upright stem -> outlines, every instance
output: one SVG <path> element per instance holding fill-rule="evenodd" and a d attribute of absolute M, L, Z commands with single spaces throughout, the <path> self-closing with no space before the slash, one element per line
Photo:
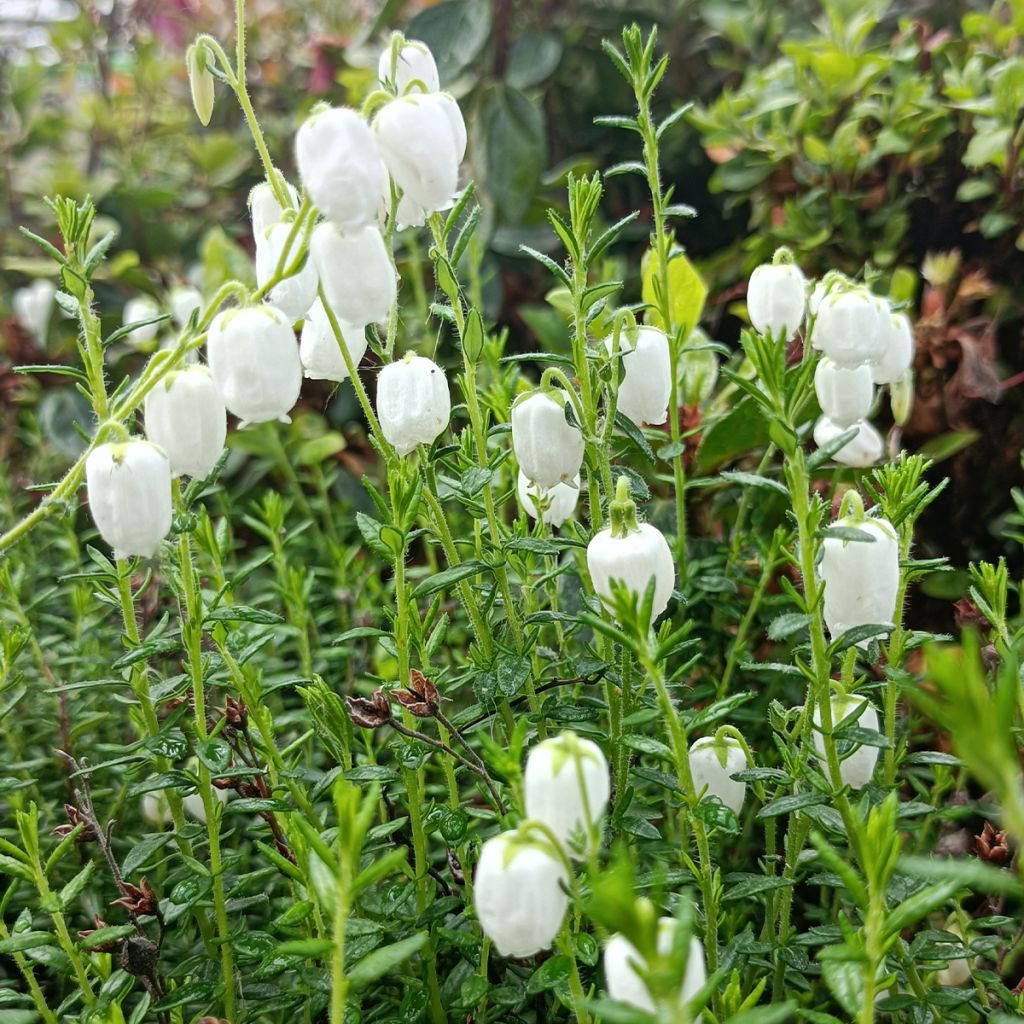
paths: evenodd
<path fill-rule="evenodd" d="M 182 636 L 185 642 L 193 697 L 193 722 L 198 743 L 207 742 L 206 703 L 202 659 L 202 595 L 195 576 L 189 533 L 183 529 L 179 535 L 178 556 L 185 607 L 180 607 Z M 220 953 L 224 1012 L 230 1021 L 235 1017 L 235 994 L 233 957 L 222 873 L 219 827 L 220 817 L 219 803 L 213 794 L 209 770 L 201 757 L 198 761 L 199 789 L 204 809 L 209 849 L 210 869 L 213 885 L 214 910 Z M 184 512 L 180 483 L 177 479 L 174 483 L 174 503 L 179 513 Z"/>

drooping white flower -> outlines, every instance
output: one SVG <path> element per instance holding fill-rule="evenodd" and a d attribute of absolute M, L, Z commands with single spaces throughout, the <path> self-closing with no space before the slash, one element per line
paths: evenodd
<path fill-rule="evenodd" d="M 590 844 L 589 826 L 596 827 L 607 805 L 610 794 L 609 766 L 603 752 L 595 743 L 567 730 L 558 736 L 538 743 L 529 750 L 523 779 L 526 816 L 545 824 L 567 851 L 575 855 L 585 853 Z"/>
<path fill-rule="evenodd" d="M 587 550 L 587 566 L 595 592 L 606 604 L 613 601 L 613 580 L 623 585 L 641 601 L 650 583 L 655 581 L 651 615 L 652 621 L 658 618 L 668 605 L 675 584 L 675 566 L 671 551 L 661 531 L 649 523 L 637 524 L 635 506 L 629 497 L 628 482 L 623 475 L 618 481 L 615 500 L 610 503 L 611 526 L 598 532 L 589 542 Z"/>
<path fill-rule="evenodd" d="M 14 292 L 12 303 L 14 313 L 18 321 L 32 336 L 37 343 L 41 345 L 45 343 L 57 288 L 51 280 L 41 278 Z"/>
<path fill-rule="evenodd" d="M 182 330 L 188 323 L 193 313 L 202 307 L 202 295 L 198 289 L 190 285 L 176 285 L 169 291 L 167 300 L 172 322 L 177 327 Z"/>
<path fill-rule="evenodd" d="M 242 421 L 242 426 L 276 420 L 290 422 L 289 412 L 297 400 L 301 386 L 302 370 L 295 338 L 289 318 L 271 305 L 226 310 L 214 318 L 208 334 L 208 364 L 229 411 Z"/>
<path fill-rule="evenodd" d="M 584 442 L 581 430 L 566 419 L 565 406 L 569 397 L 560 389 L 536 390 L 516 400 L 511 410 L 512 445 L 520 469 L 530 482 L 548 490 L 579 475 L 584 453 Z"/>
<path fill-rule="evenodd" d="M 961 987 L 971 982 L 972 976 L 972 962 L 974 958 L 967 953 L 971 944 L 964 940 L 958 924 L 954 922 L 947 925 L 945 930 L 956 936 L 961 941 L 966 955 L 953 959 L 949 959 L 945 967 L 938 971 L 935 977 L 938 984 L 947 987 Z"/>
<path fill-rule="evenodd" d="M 734 736 L 725 735 L 721 737 L 706 737 L 696 740 L 689 748 L 688 759 L 695 790 L 698 795 L 704 792 L 704 798 L 716 797 L 736 814 L 740 814 L 746 795 L 746 782 L 733 780 L 731 776 L 749 767 L 743 747 Z"/>
<path fill-rule="evenodd" d="M 521 832 L 505 832 L 489 839 L 482 845 L 474 879 L 473 893 L 476 915 L 482 929 L 502 956 L 521 958 L 530 956 L 551 946 L 562 924 L 568 904 L 566 889 L 568 882 L 564 865 L 547 849 L 525 838 Z"/>
<path fill-rule="evenodd" d="M 95 448 L 86 459 L 85 470 L 90 513 L 102 537 L 113 548 L 115 559 L 133 556 L 152 557 L 170 530 L 172 521 L 171 466 L 164 451 L 147 440 L 133 439 L 127 441 L 102 444 Z"/>
<path fill-rule="evenodd" d="M 652 1014 L 657 1012 L 657 1007 L 637 969 L 648 970 L 649 966 L 632 943 L 621 934 L 611 936 L 604 951 L 603 962 L 607 991 L 611 998 Z M 703 947 L 697 936 L 691 936 L 686 961 L 685 971 L 680 985 L 676 1006 L 681 1007 L 691 1000 L 705 985 L 707 978 Z M 666 956 L 671 953 L 679 923 L 675 918 L 663 917 L 658 920 L 657 948 L 659 953 Z"/>
<path fill-rule="evenodd" d="M 280 310 L 292 321 L 304 317 L 317 297 L 318 277 L 312 259 L 308 257 L 296 273 L 277 282 L 267 294 L 267 301 Z M 257 285 L 261 288 L 273 277 L 292 230 L 292 224 L 278 223 L 267 229 L 262 239 L 257 239 L 255 259 Z M 285 259 L 284 271 L 293 262 L 299 250 L 299 240 L 296 236 Z"/>
<path fill-rule="evenodd" d="M 781 337 L 789 341 L 800 327 L 805 313 L 807 297 L 807 281 L 796 264 L 781 262 L 757 266 L 749 279 L 747 294 L 747 308 L 752 326 L 761 334 L 767 335 L 774 339 Z"/>
<path fill-rule="evenodd" d="M 823 542 L 819 573 L 825 587 L 823 614 L 831 637 L 835 639 L 854 627 L 866 625 L 893 625 L 900 579 L 898 541 L 893 527 L 886 519 L 845 516 L 835 521 L 834 526 L 854 529 L 870 537 L 872 541 L 858 541 L 826 536 Z"/>
<path fill-rule="evenodd" d="M 887 345 L 887 335 L 882 331 L 883 321 L 878 298 L 862 287 L 831 290 L 820 302 L 814 328 L 814 344 L 839 366 L 852 367 L 881 358 Z"/>
<path fill-rule="evenodd" d="M 407 454 L 420 444 L 431 444 L 448 426 L 451 408 L 450 393 L 444 371 L 429 359 L 409 353 L 403 359 L 385 366 L 379 374 L 377 388 L 377 412 L 383 434 L 401 457 Z"/>
<path fill-rule="evenodd" d="M 147 822 L 153 825 L 162 827 L 172 822 L 171 809 L 163 790 L 146 792 L 142 797 L 140 804 L 140 811 Z"/>
<path fill-rule="evenodd" d="M 185 812 L 202 824 L 206 824 L 207 819 L 204 802 L 200 793 L 193 793 L 183 799 L 182 804 Z M 213 787 L 212 791 L 217 802 L 224 806 L 229 801 L 229 792 L 224 789 Z"/>
<path fill-rule="evenodd" d="M 418 90 L 423 89 L 427 92 L 437 92 L 440 87 L 438 70 L 432 53 L 425 43 L 415 40 L 406 40 L 395 56 L 394 65 L 392 69 L 392 47 L 385 48 L 380 57 L 378 67 L 378 79 L 382 85 L 393 84 L 398 94 L 402 94 L 412 87 Z"/>
<path fill-rule="evenodd" d="M 852 750 L 841 760 L 839 765 L 841 781 L 853 789 L 861 789 L 870 782 L 879 756 L 878 747 L 855 743 Z M 878 713 L 873 704 L 864 697 L 851 694 L 844 697 L 832 694 L 830 698 L 832 722 L 834 729 L 846 718 L 861 709 L 854 723 L 860 728 L 877 732 L 879 725 Z M 816 706 L 812 717 L 815 728 L 813 740 L 819 761 L 824 765 L 826 757 L 824 739 L 821 733 L 821 720 L 820 707 Z"/>
<path fill-rule="evenodd" d="M 875 384 L 894 384 L 902 379 L 913 363 L 915 341 L 909 317 L 902 313 L 893 313 L 888 319 L 885 331 L 886 345 L 883 354 L 870 365 Z"/>
<path fill-rule="evenodd" d="M 226 408 L 220 390 L 208 368 L 201 365 L 193 365 L 167 375 L 145 396 L 144 413 L 147 438 L 166 452 L 173 476 L 185 474 L 200 479 L 207 477 L 222 454 L 226 437 Z"/>
<path fill-rule="evenodd" d="M 517 478 L 517 493 L 520 503 L 530 517 L 536 519 L 538 515 L 538 507 L 543 508 L 542 518 L 543 524 L 556 528 L 560 527 L 574 512 L 579 498 L 580 490 L 580 478 L 578 474 L 570 483 L 558 483 L 553 488 L 545 489 L 531 483 L 520 469 Z"/>
<path fill-rule="evenodd" d="M 283 220 L 284 212 L 269 182 L 264 181 L 254 187 L 250 193 L 248 200 L 253 232 L 253 237 L 256 242 L 265 237 L 267 230 Z M 286 182 L 284 188 L 291 201 L 291 208 L 297 209 L 299 205 L 298 191 L 291 184 Z"/>
<path fill-rule="evenodd" d="M 835 453 L 833 457 L 836 462 L 853 468 L 865 468 L 873 465 L 881 459 L 884 451 L 884 443 L 882 437 L 868 421 L 862 420 L 847 427 L 835 423 L 828 416 L 822 415 L 815 424 L 813 435 L 816 446 L 823 447 L 837 439 L 854 425 L 858 426 L 858 434 Z"/>
<path fill-rule="evenodd" d="M 386 320 L 397 295 L 397 275 L 380 231 L 376 226 L 368 226 L 342 233 L 335 225 L 325 222 L 314 228 L 310 243 L 310 258 L 319 277 L 327 302 L 340 320 L 355 325 L 365 325 Z"/>
<path fill-rule="evenodd" d="M 296 136 L 296 159 L 302 181 L 311 200 L 323 215 L 342 229 L 355 229 L 374 223 L 384 184 L 385 169 L 372 133 L 360 115 L 352 109 L 333 107 L 315 113 L 304 122 Z"/>
<path fill-rule="evenodd" d="M 307 379 L 324 379 L 340 382 L 348 378 L 348 371 L 337 340 L 321 301 L 318 297 L 310 309 L 301 331 L 300 346 L 300 357 Z M 353 366 L 358 366 L 367 349 L 365 328 L 338 321 L 339 327 Z"/>
<path fill-rule="evenodd" d="M 124 306 L 122 321 L 125 325 L 153 319 L 160 316 L 160 309 L 155 299 L 147 295 L 129 297 Z M 124 338 L 125 342 L 136 349 L 143 349 L 149 346 L 155 339 L 160 328 L 160 323 L 147 323 L 135 329 Z"/>
<path fill-rule="evenodd" d="M 865 363 L 855 367 L 842 367 L 827 357 L 823 357 L 816 367 L 814 381 L 817 398 L 823 413 L 835 424 L 845 429 L 866 417 L 870 411 L 874 398 L 874 385 L 871 366 Z"/>
<path fill-rule="evenodd" d="M 616 409 L 638 426 L 643 424 L 658 425 L 666 421 L 668 414 L 668 403 L 671 392 L 671 364 L 668 341 L 664 332 L 656 327 L 642 326 L 638 328 L 634 339 L 626 330 L 620 334 L 619 349 L 622 359 L 622 374 L 617 388 Z M 614 338 L 609 335 L 604 342 L 609 353 L 613 350 Z"/>
<path fill-rule="evenodd" d="M 373 131 L 389 174 L 402 193 L 427 214 L 450 206 L 458 184 L 458 173 L 465 136 L 464 125 L 459 138 L 453 130 L 452 109 L 461 117 L 457 104 L 435 93 L 423 94 L 413 93 L 385 104 L 373 121 Z"/>

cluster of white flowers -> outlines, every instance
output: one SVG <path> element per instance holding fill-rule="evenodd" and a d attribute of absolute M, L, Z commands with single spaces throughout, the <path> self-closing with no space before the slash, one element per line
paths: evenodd
<path fill-rule="evenodd" d="M 424 44 L 398 39 L 381 55 L 380 82 L 392 94 L 369 123 L 354 109 L 329 107 L 315 112 L 300 126 L 295 143 L 296 162 L 306 197 L 322 217 L 309 234 L 308 258 L 302 259 L 299 191 L 280 176 L 257 185 L 250 195 L 257 286 L 266 292 L 264 303 L 220 311 L 209 324 L 206 366 L 192 365 L 161 380 L 145 398 L 146 441 L 127 439 L 99 446 L 87 458 L 86 479 L 94 522 L 117 556 L 152 556 L 171 527 L 171 478 L 183 474 L 202 478 L 210 473 L 224 449 L 228 411 L 239 418 L 239 427 L 276 420 L 286 421 L 300 393 L 302 376 L 341 382 L 350 375 L 340 347 L 343 343 L 354 368 L 367 350 L 366 329 L 387 320 L 397 299 L 398 275 L 380 227 L 398 198 L 396 220 L 403 225 L 422 225 L 428 215 L 452 206 L 468 138 L 456 100 L 440 91 L 436 62 Z M 381 370 L 376 394 L 381 430 L 400 456 L 431 442 L 448 426 L 451 404 L 446 375 L 432 360 L 411 354 Z M 128 300 L 123 311 L 124 325 L 140 324 L 125 337 L 130 346 L 144 351 L 156 343 L 162 309 L 156 299 L 146 294 Z M 53 302 L 53 287 L 39 282 L 18 298 L 17 315 L 42 339 Z M 191 284 L 172 288 L 164 302 L 176 327 L 185 328 L 203 298 Z M 302 320 L 301 341 L 297 346 L 293 324 Z"/>
<path fill-rule="evenodd" d="M 600 841 L 600 822 L 610 796 L 609 767 L 602 750 L 594 743 L 566 730 L 559 736 L 534 745 L 528 756 L 523 780 L 526 820 L 518 829 L 497 835 L 483 843 L 474 879 L 474 901 L 479 924 L 503 956 L 527 957 L 552 945 L 568 906 L 568 859 L 584 856 Z"/>
<path fill-rule="evenodd" d="M 853 467 L 867 467 L 881 460 L 884 449 L 883 439 L 867 419 L 874 403 L 876 385 L 888 385 L 902 397 L 908 390 L 915 343 L 910 322 L 904 313 L 894 312 L 887 300 L 836 272 L 829 273 L 811 289 L 802 272 L 788 260 L 788 254 L 782 249 L 775 262 L 755 268 L 748 283 L 747 306 L 751 323 L 758 332 L 785 341 L 790 340 L 809 316 L 809 344 L 823 353 L 815 371 L 815 388 L 822 414 L 814 428 L 814 442 L 823 447 L 855 427 L 858 433 L 834 454 L 837 462 Z"/>
<path fill-rule="evenodd" d="M 539 742 L 528 754 L 523 780 L 526 819 L 518 829 L 494 836 L 482 845 L 474 880 L 474 905 L 480 926 L 502 956 L 525 957 L 551 947 L 563 923 L 568 904 L 570 863 L 593 852 L 600 837 L 600 822 L 610 796 L 609 767 L 598 745 L 567 730 L 558 737 Z M 622 934 L 609 937 L 603 958 L 607 989 L 611 998 L 654 1013 L 655 1005 L 640 972 L 647 966 L 633 945 Z M 693 997 L 707 981 L 704 954 L 699 938 L 691 937 L 677 1001 L 680 1006 Z M 658 921 L 658 950 L 663 956 L 671 953 L 678 922 L 670 917 Z M 731 771 L 740 770 L 730 761 Z"/>

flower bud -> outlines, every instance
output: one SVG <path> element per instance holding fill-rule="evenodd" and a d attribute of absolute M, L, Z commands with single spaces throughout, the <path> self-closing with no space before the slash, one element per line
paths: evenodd
<path fill-rule="evenodd" d="M 874 398 L 874 386 L 870 364 L 864 364 L 850 368 L 840 366 L 827 357 L 823 357 L 816 367 L 814 382 L 819 404 L 823 412 L 832 422 L 845 430 L 869 414 Z"/>
<path fill-rule="evenodd" d="M 798 267 L 791 263 L 774 263 L 758 266 L 752 273 L 748 283 L 747 300 L 747 310 L 752 325 L 757 332 L 775 339 L 781 337 L 786 341 L 790 340 L 802 324 L 806 306 L 807 284 L 805 277 Z"/>
<path fill-rule="evenodd" d="M 453 131 L 449 105 L 437 94 L 427 94 L 412 94 L 392 101 L 380 110 L 373 122 L 373 129 L 381 155 L 391 177 L 402 193 L 427 214 L 450 206 L 458 184 L 459 142 Z"/>
<path fill-rule="evenodd" d="M 290 422 L 289 412 L 297 400 L 301 386 L 302 370 L 291 322 L 282 312 L 268 305 L 223 311 L 214 318 L 208 334 L 208 363 L 214 379 L 219 387 L 228 410 L 242 421 L 241 426 L 275 420 Z"/>
<path fill-rule="evenodd" d="M 393 46 L 389 46 L 380 56 L 378 68 L 378 77 L 381 84 L 385 86 L 391 83 L 399 95 L 403 94 L 415 83 L 429 93 L 437 92 L 440 87 L 439 74 L 433 55 L 425 43 L 413 40 L 405 41 L 394 56 L 394 64 L 392 68 Z"/>
<path fill-rule="evenodd" d="M 476 914 L 481 927 L 502 956 L 522 958 L 550 948 L 562 924 L 568 904 L 568 897 L 564 887 L 569 885 L 564 865 L 547 849 L 523 837 L 520 832 L 506 832 L 491 838 L 482 845 L 475 875 L 473 891 Z"/>
<path fill-rule="evenodd" d="M 263 181 L 251 190 L 248 200 L 254 239 L 257 243 L 266 236 L 267 230 L 282 220 L 284 212 L 269 182 Z M 284 187 L 291 201 L 291 207 L 298 208 L 299 202 L 297 190 L 289 183 L 285 182 Z"/>
<path fill-rule="evenodd" d="M 665 423 L 668 413 L 667 407 L 671 391 L 671 364 L 667 336 L 657 327 L 643 326 L 636 329 L 635 338 L 628 330 L 620 332 L 619 351 L 622 357 L 622 371 L 618 386 L 616 408 L 628 419 L 638 426 L 645 424 L 656 425 Z M 607 351 L 612 352 L 614 339 L 610 334 L 605 340 Z"/>
<path fill-rule="evenodd" d="M 915 341 L 909 318 L 904 313 L 894 313 L 888 317 L 884 332 L 886 342 L 884 352 L 871 366 L 874 381 L 878 384 L 894 384 L 902 378 L 911 367 L 914 355 Z"/>
<path fill-rule="evenodd" d="M 689 748 L 688 759 L 695 790 L 702 799 L 717 797 L 721 803 L 738 815 L 745 801 L 746 782 L 733 780 L 731 776 L 749 767 L 746 755 L 740 742 L 732 736 L 698 738 Z"/>
<path fill-rule="evenodd" d="M 381 370 L 377 386 L 377 412 L 383 434 L 401 456 L 408 454 L 419 444 L 431 444 L 448 426 L 451 408 L 450 393 L 444 371 L 429 359 L 410 353 L 401 360 L 390 364 Z"/>
<path fill-rule="evenodd" d="M 300 176 L 310 198 L 325 217 L 343 229 L 353 229 L 375 223 L 379 201 L 384 185 L 384 167 L 371 131 L 357 112 L 348 108 L 327 108 L 309 117 L 300 128 L 296 136 L 296 158 Z"/>
<path fill-rule="evenodd" d="M 575 854 L 588 851 L 591 841 L 590 828 L 596 827 L 607 806 L 610 794 L 610 783 L 608 763 L 600 747 L 568 730 L 557 737 L 546 740 L 532 747 L 527 758 L 523 781 L 526 816 L 546 825 L 566 850 Z"/>
<path fill-rule="evenodd" d="M 102 537 L 113 549 L 115 558 L 134 556 L 152 557 L 170 530 L 172 521 L 171 470 L 167 455 L 156 445 L 138 438 L 124 442 L 103 444 L 95 448 L 86 459 L 85 470 L 90 513 Z"/>
<path fill-rule="evenodd" d="M 208 66 L 214 58 L 205 45 L 198 43 L 189 47 L 186 54 L 186 63 L 193 105 L 199 121 L 205 128 L 211 120 L 215 99 L 215 83 Z"/>
<path fill-rule="evenodd" d="M 297 272 L 280 280 L 268 293 L 267 301 L 280 310 L 292 321 L 304 317 L 317 297 L 318 277 L 311 258 L 307 258 Z M 267 229 L 262 239 L 257 239 L 255 259 L 257 284 L 261 289 L 274 275 L 292 229 L 292 224 L 278 223 Z M 299 252 L 299 239 L 296 235 L 285 259 L 283 270 L 287 270 Z"/>
<path fill-rule="evenodd" d="M 902 427 L 908 420 L 912 411 L 915 394 L 914 381 L 914 373 L 912 369 L 908 369 L 898 378 L 890 384 L 890 400 L 893 417 L 896 425 Z"/>
<path fill-rule="evenodd" d="M 658 1009 L 637 969 L 646 971 L 651 968 L 630 941 L 619 933 L 611 937 L 604 951 L 603 962 L 607 991 L 611 998 L 651 1014 L 656 1014 Z M 707 978 L 703 946 L 696 936 L 690 937 L 685 970 L 675 1004 L 680 1008 L 692 999 L 705 985 Z M 658 920 L 657 948 L 662 957 L 671 954 L 679 923 L 675 918 L 663 917 Z"/>
<path fill-rule="evenodd" d="M 833 526 L 854 528 L 873 538 L 871 542 L 850 540 L 826 536 L 823 542 L 819 574 L 825 586 L 823 614 L 831 637 L 835 639 L 854 627 L 875 624 L 892 626 L 900 579 L 899 562 L 899 548 L 894 527 L 885 519 L 848 516 L 836 520 Z"/>
<path fill-rule="evenodd" d="M 650 523 L 637 524 L 635 506 L 628 496 L 628 480 L 620 476 L 615 499 L 610 505 L 611 526 L 598 532 L 589 542 L 587 550 L 587 566 L 595 592 L 604 602 L 613 603 L 612 581 L 623 584 L 641 602 L 652 579 L 655 583 L 650 620 L 655 621 L 667 607 L 675 582 L 675 569 L 673 557 L 663 534 Z"/>
<path fill-rule="evenodd" d="M 300 357 L 307 379 L 324 379 L 340 382 L 348 378 L 348 371 L 337 340 L 321 301 L 318 297 L 309 310 L 307 318 L 302 327 L 300 342 Z M 366 351 L 367 345 L 364 328 L 355 326 L 339 320 L 338 325 L 341 330 L 342 338 L 354 366 L 358 366 Z"/>
<path fill-rule="evenodd" d="M 160 309 L 156 301 L 148 295 L 142 295 L 129 298 L 124 305 L 122 321 L 125 326 L 130 324 L 153 319 L 160 316 Z M 137 349 L 145 349 L 154 341 L 160 328 L 160 323 L 148 323 L 137 328 L 125 336 L 126 343 Z"/>
<path fill-rule="evenodd" d="M 386 320 L 397 295 L 397 275 L 380 231 L 373 225 L 341 233 L 334 224 L 322 223 L 314 229 L 310 243 L 310 258 L 322 284 L 326 300 L 339 319 L 354 325 L 365 325 Z"/>
<path fill-rule="evenodd" d="M 843 465 L 856 468 L 865 468 L 875 464 L 881 459 L 884 451 L 884 443 L 881 436 L 869 422 L 862 420 L 856 424 L 859 432 L 856 436 L 833 455 L 834 460 Z M 822 415 L 815 424 L 813 436 L 816 445 L 822 448 L 851 428 L 836 424 L 827 416 Z"/>
<path fill-rule="evenodd" d="M 854 743 L 852 751 L 844 757 L 842 749 L 836 752 L 842 759 L 839 766 L 842 783 L 856 790 L 861 789 L 871 781 L 879 753 L 877 747 Z M 877 711 L 873 704 L 865 698 L 854 695 L 840 696 L 832 694 L 830 698 L 833 728 L 837 726 L 846 718 L 862 708 L 855 723 L 860 728 L 877 732 L 879 724 Z M 821 726 L 820 707 L 816 706 L 813 715 L 814 730 L 813 741 L 820 762 L 825 764 L 825 742 L 820 731 Z"/>
<path fill-rule="evenodd" d="M 144 398 L 146 437 L 166 451 L 173 476 L 188 475 L 201 480 L 209 475 L 222 453 L 226 437 L 226 408 L 219 389 L 207 366 L 193 365 L 165 376 Z"/>
<path fill-rule="evenodd" d="M 558 483 L 553 488 L 545 489 L 531 483 L 520 469 L 517 480 L 517 493 L 520 503 L 530 517 L 534 519 L 538 518 L 538 509 L 542 510 L 541 518 L 543 523 L 554 528 L 560 527 L 575 511 L 580 492 L 580 477 L 578 473 L 570 483 Z"/>
<path fill-rule="evenodd" d="M 547 490 L 578 476 L 583 460 L 584 442 L 581 430 L 566 419 L 565 406 L 569 397 L 560 389 L 534 391 L 517 399 L 511 409 L 511 422 L 513 450 L 521 470 L 528 480 Z"/>
<path fill-rule="evenodd" d="M 57 288 L 49 279 L 36 279 L 29 285 L 14 291 L 12 306 L 14 314 L 21 325 L 30 333 L 37 343 L 41 345 L 45 343 Z"/>
<path fill-rule="evenodd" d="M 843 290 L 833 290 L 821 300 L 814 328 L 814 344 L 838 365 L 851 368 L 881 358 L 887 345 L 887 336 L 882 332 L 883 321 L 878 299 L 865 288 L 856 287 Z"/>
<path fill-rule="evenodd" d="M 177 285 L 170 290 L 167 301 L 173 323 L 180 329 L 185 328 L 189 322 L 193 313 L 202 307 L 202 295 L 198 289 L 190 285 Z"/>

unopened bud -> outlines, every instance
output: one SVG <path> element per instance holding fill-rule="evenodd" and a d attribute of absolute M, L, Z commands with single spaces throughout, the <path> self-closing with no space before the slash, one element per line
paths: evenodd
<path fill-rule="evenodd" d="M 204 127 L 208 125 L 211 119 L 215 101 L 214 80 L 208 66 L 211 56 L 208 49 L 201 44 L 193 44 L 187 52 L 186 62 L 193 104 L 198 118 Z"/>

